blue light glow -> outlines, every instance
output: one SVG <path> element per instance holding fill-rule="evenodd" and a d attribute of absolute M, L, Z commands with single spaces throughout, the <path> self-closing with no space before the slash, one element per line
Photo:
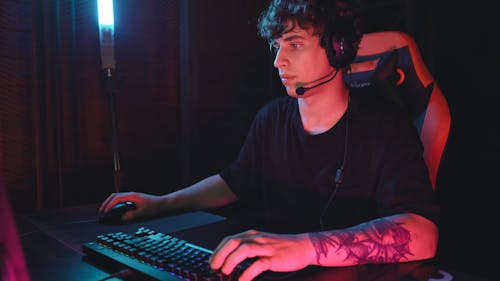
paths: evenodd
<path fill-rule="evenodd" d="M 114 24 L 113 0 L 97 0 L 98 7 L 98 11 L 99 25 L 113 26 Z"/>

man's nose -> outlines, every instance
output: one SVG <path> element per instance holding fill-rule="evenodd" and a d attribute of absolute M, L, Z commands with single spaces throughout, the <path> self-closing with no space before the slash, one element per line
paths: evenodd
<path fill-rule="evenodd" d="M 277 50 L 276 53 L 274 61 L 274 67 L 276 68 L 280 68 L 286 65 L 287 62 L 285 53 L 282 48 L 281 48 Z"/>

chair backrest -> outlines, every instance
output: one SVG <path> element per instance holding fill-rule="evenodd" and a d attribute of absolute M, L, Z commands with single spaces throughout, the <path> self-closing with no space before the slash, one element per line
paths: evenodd
<path fill-rule="evenodd" d="M 380 83 L 392 91 L 390 98 L 406 108 L 412 120 L 418 131 L 424 147 L 424 156 L 433 188 L 435 189 L 437 174 L 449 134 L 451 119 L 448 104 L 444 96 L 425 64 L 414 40 L 407 34 L 397 31 L 384 31 L 365 34 L 362 39 L 358 54 L 351 67 L 352 74 L 346 76 L 346 82 L 353 87 L 363 87 L 376 83 Z"/>

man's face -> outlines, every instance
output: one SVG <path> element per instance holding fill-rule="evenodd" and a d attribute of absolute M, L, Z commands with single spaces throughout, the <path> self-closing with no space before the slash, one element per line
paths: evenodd
<path fill-rule="evenodd" d="M 274 62 L 274 66 L 278 69 L 281 80 L 286 89 L 289 96 L 296 97 L 295 89 L 305 83 L 311 82 L 327 75 L 332 72 L 333 68 L 329 63 L 324 48 L 320 46 L 320 41 L 319 36 L 315 35 L 312 28 L 303 29 L 297 25 L 289 32 L 285 33 L 280 37 L 271 42 L 276 51 L 276 56 Z"/>

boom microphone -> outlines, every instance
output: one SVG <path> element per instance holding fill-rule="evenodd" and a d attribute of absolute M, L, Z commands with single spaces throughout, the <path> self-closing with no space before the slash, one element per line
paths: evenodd
<path fill-rule="evenodd" d="M 315 88 L 329 82 L 335 78 L 338 73 L 338 69 L 337 69 L 332 77 L 327 80 L 326 80 L 315 85 L 310 87 L 306 87 L 300 86 L 296 88 L 296 94 L 298 95 L 302 95 L 307 91 L 311 89 Z M 302 84 L 310 84 L 308 83 L 298 83 L 299 85 Z M 323 78 L 321 78 L 317 80 L 321 80 Z"/>

